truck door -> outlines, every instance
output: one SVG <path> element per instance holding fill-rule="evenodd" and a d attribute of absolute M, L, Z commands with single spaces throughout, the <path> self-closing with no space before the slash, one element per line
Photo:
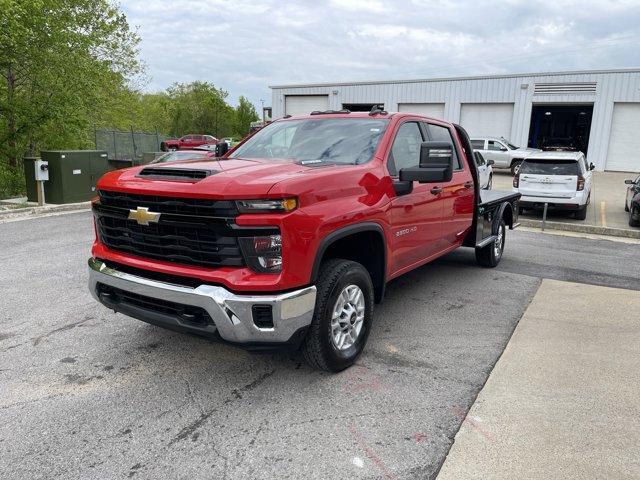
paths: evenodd
<path fill-rule="evenodd" d="M 434 141 L 445 141 L 453 144 L 454 168 L 452 180 L 442 185 L 442 193 L 441 193 L 443 209 L 442 234 L 446 247 L 458 245 L 463 241 L 465 234 L 472 224 L 475 198 L 473 177 L 470 170 L 470 166 L 466 164 L 462 150 L 448 126 L 430 123 L 427 126 L 430 139 Z"/>
<path fill-rule="evenodd" d="M 443 249 L 442 234 L 442 204 L 440 193 L 431 191 L 434 185 L 414 182 L 412 192 L 392 198 L 390 212 L 392 239 L 391 251 L 395 252 L 392 259 L 392 271 L 396 272 L 431 257 Z M 387 160 L 387 167 L 392 178 L 397 179 L 400 169 L 419 165 L 420 150 L 422 142 L 426 140 L 426 131 L 419 121 L 406 121 L 398 126 Z"/>
<path fill-rule="evenodd" d="M 506 146 L 500 142 L 496 140 L 487 140 L 487 148 L 486 152 L 483 152 L 485 160 L 494 160 L 496 167 L 503 168 L 510 168 L 511 164 L 510 160 L 511 158 L 510 154 Z"/>

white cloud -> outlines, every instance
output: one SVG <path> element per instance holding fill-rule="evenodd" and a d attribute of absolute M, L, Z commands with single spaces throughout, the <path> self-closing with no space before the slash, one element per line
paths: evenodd
<path fill-rule="evenodd" d="M 260 98 L 270 99 L 269 84 L 412 78 L 577 69 L 630 67 L 640 65 L 640 51 L 636 47 L 640 39 L 640 3 L 636 0 L 613 2 L 601 0 L 532 2 L 528 0 L 507 0 L 498 4 L 487 0 L 411 0 L 391 2 L 386 0 L 299 0 L 295 2 L 267 0 L 123 0 L 122 6 L 132 25 L 138 25 L 142 39 L 141 54 L 152 77 L 148 89 L 163 89 L 177 81 L 207 80 L 230 92 L 230 99 L 245 95 L 258 106 Z"/>
<path fill-rule="evenodd" d="M 389 11 L 389 7 L 380 0 L 329 0 L 330 7 L 342 10 L 356 12 L 383 13 Z"/>

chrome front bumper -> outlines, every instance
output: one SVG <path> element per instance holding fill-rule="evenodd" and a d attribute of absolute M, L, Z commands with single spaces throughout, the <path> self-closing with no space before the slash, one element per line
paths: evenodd
<path fill-rule="evenodd" d="M 311 323 L 315 305 L 316 287 L 312 286 L 291 292 L 274 295 L 237 295 L 220 286 L 204 285 L 194 288 L 154 280 L 123 272 L 109 267 L 103 262 L 92 257 L 88 262 L 89 266 L 89 288 L 94 298 L 107 307 L 150 323 L 166 327 L 207 335 L 218 335 L 224 340 L 235 343 L 246 344 L 274 344 L 290 342 L 296 333 Z M 205 309 L 214 324 L 197 325 L 178 317 L 147 309 L 129 306 L 108 300 L 99 292 L 99 284 L 160 301 Z M 260 328 L 253 322 L 253 305 L 270 306 L 273 318 L 273 328 Z"/>

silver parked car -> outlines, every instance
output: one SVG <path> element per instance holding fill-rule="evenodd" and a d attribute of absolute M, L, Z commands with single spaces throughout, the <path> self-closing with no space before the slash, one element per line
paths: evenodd
<path fill-rule="evenodd" d="M 520 166 L 524 158 L 534 152 L 538 152 L 542 150 L 532 148 L 518 147 L 501 137 L 477 137 L 470 140 L 475 151 L 479 151 L 486 160 L 494 160 L 493 168 L 506 169 L 510 169 L 514 176 L 519 172 Z"/>

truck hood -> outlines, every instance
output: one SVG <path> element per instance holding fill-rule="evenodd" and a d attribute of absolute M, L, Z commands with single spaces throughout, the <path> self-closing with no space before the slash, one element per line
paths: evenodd
<path fill-rule="evenodd" d="M 241 198 L 264 197 L 275 184 L 289 179 L 322 171 L 345 167 L 328 164 L 316 164 L 312 166 L 305 166 L 286 159 L 225 159 L 221 160 L 204 160 L 147 165 L 108 173 L 98 181 L 98 189 L 122 191 L 143 194 L 181 194 L 187 197 L 204 198 Z M 165 176 L 168 170 L 177 170 L 183 174 L 190 170 L 205 171 L 207 176 L 201 179 L 182 179 L 177 176 Z M 144 169 L 153 169 L 158 171 L 159 175 L 139 175 Z"/>

